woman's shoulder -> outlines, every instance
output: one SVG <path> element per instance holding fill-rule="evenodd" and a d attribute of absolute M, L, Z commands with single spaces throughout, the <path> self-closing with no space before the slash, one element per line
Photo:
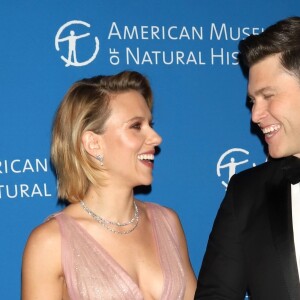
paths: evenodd
<path fill-rule="evenodd" d="M 167 212 L 168 213 L 177 215 L 176 211 L 173 209 L 167 206 L 162 205 L 156 202 L 143 202 L 146 206 L 147 207 L 151 207 L 151 208 Z"/>
<path fill-rule="evenodd" d="M 60 233 L 59 226 L 55 218 L 55 214 L 53 214 L 46 219 L 46 221 L 34 228 L 30 234 L 28 240 L 27 244 L 32 244 L 36 246 L 41 246 L 41 247 L 45 246 L 48 248 L 49 245 L 53 245 L 60 242 Z"/>
<path fill-rule="evenodd" d="M 60 261 L 61 253 L 61 241 L 59 227 L 57 221 L 53 218 L 52 218 L 33 229 L 29 236 L 24 250 L 23 257 L 23 268 L 26 272 L 33 269 L 36 270 L 45 269 L 52 270 L 58 277 L 61 273 L 61 265 Z"/>
<path fill-rule="evenodd" d="M 149 208 L 154 211 L 160 211 L 163 215 L 166 218 L 171 222 L 174 224 L 175 224 L 178 226 L 180 222 L 177 212 L 173 209 L 169 207 L 153 202 L 145 202 L 147 209 Z"/>
<path fill-rule="evenodd" d="M 45 279 L 49 282 L 55 278 L 55 280 L 62 276 L 61 253 L 61 241 L 59 227 L 55 218 L 52 218 L 33 229 L 29 236 L 24 250 L 22 262 L 22 272 L 27 279 L 27 283 L 32 277 L 37 281 Z"/>

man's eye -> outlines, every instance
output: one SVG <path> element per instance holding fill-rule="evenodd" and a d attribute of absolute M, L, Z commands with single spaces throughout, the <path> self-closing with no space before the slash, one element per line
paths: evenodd
<path fill-rule="evenodd" d="M 255 99 L 250 97 L 249 96 L 247 100 L 250 105 L 253 105 L 255 103 Z"/>
<path fill-rule="evenodd" d="M 268 100 L 269 98 L 270 100 L 273 96 L 273 94 L 266 94 L 268 95 L 264 95 L 264 98 Z"/>
<path fill-rule="evenodd" d="M 152 122 L 149 122 L 149 126 L 152 128 L 154 127 L 154 122 L 150 121 Z"/>

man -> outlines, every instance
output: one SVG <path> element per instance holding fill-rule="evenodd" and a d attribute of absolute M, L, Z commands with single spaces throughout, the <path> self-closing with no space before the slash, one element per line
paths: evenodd
<path fill-rule="evenodd" d="M 242 172 L 232 177 L 213 226 L 199 276 L 195 299 L 234 300 L 243 300 L 247 291 L 252 300 L 300 300 L 299 270 L 300 262 L 300 110 L 300 17 L 291 17 L 274 24 L 258 35 L 252 35 L 239 43 L 240 62 L 248 78 L 248 92 L 252 107 L 252 121 L 258 125 L 265 137 L 271 159 L 266 163 Z"/>

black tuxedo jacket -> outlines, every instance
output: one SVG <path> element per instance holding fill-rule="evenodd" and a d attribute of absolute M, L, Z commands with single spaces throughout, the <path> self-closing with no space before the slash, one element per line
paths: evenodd
<path fill-rule="evenodd" d="M 293 236 L 290 183 L 285 179 L 285 159 L 280 159 L 263 164 L 235 175 L 231 179 L 225 197 L 220 207 L 211 232 L 199 276 L 195 299 L 232 300 L 243 300 L 247 290 L 253 300 L 300 300 L 300 288 Z"/>

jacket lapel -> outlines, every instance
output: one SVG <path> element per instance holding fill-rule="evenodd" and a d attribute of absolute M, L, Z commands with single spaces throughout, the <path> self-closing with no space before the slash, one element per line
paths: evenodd
<path fill-rule="evenodd" d="M 290 185 L 283 177 L 283 172 L 279 169 L 274 175 L 268 187 L 268 206 L 271 228 L 275 247 L 277 251 L 283 274 L 286 285 L 292 300 L 300 299 L 300 288 L 298 272 L 295 251 L 293 233 L 292 220 L 291 197 Z"/>

